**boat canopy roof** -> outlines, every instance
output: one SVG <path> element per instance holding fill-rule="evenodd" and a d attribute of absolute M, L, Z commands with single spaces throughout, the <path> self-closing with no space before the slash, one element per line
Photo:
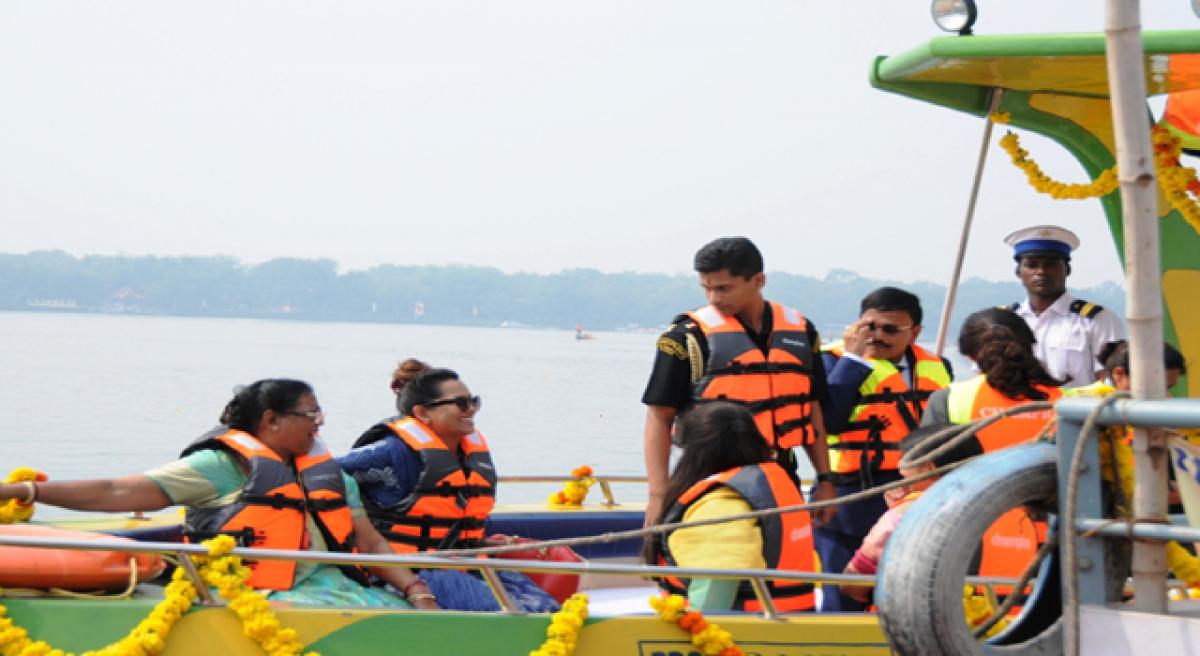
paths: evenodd
<path fill-rule="evenodd" d="M 1024 91 L 1037 91 L 1099 97 L 1108 97 L 1104 34 L 1098 33 L 973 36 L 949 36 L 935 38 L 907 52 L 876 59 L 871 81 L 877 86 L 887 88 L 896 83 L 946 83 Z M 1148 96 L 1200 88 L 1200 30 L 1143 32 Z"/>

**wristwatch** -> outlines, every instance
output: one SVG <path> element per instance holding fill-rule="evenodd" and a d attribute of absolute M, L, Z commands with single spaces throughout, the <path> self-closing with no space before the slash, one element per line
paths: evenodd
<path fill-rule="evenodd" d="M 826 482 L 834 483 L 835 475 L 830 472 L 826 472 L 822 473 L 818 473 L 815 480 L 818 484 Z"/>

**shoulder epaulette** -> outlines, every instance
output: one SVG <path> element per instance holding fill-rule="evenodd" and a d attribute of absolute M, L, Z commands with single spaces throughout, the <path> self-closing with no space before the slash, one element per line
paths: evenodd
<path fill-rule="evenodd" d="M 996 309 L 1006 310 L 1012 312 L 1016 312 L 1020 306 L 1020 302 L 1015 302 L 1009 305 L 998 305 Z"/>
<path fill-rule="evenodd" d="M 1102 306 L 1080 299 L 1075 299 L 1069 307 L 1070 312 L 1074 313 L 1089 319 L 1093 318 L 1100 312 L 1104 310 Z"/>

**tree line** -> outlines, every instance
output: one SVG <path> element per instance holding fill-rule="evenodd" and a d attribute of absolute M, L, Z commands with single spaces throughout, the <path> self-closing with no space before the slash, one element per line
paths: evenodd
<path fill-rule="evenodd" d="M 667 324 L 675 313 L 701 305 L 704 301 L 694 274 L 606 273 L 591 269 L 573 269 L 551 274 L 507 273 L 490 267 L 382 265 L 359 271 L 339 272 L 335 260 L 282 258 L 251 266 L 231 257 L 73 256 L 61 251 L 40 251 L 24 254 L 0 254 L 0 311 L 60 310 L 216 317 L 248 317 L 327 321 L 450 324 L 491 326 L 510 325 L 570 329 L 580 324 L 589 330 L 653 328 Z M 857 318 L 859 298 L 885 283 L 908 289 L 922 298 L 930 339 L 940 315 L 946 287 L 930 282 L 897 282 L 862 277 L 848 270 L 834 270 L 822 278 L 770 271 L 767 297 L 799 308 L 826 333 Z M 973 278 L 960 285 L 953 327 L 969 312 L 982 307 L 1013 303 L 1025 295 L 1017 281 L 997 282 Z M 1073 290 L 1076 295 L 1123 313 L 1123 289 L 1112 282 L 1097 287 Z"/>

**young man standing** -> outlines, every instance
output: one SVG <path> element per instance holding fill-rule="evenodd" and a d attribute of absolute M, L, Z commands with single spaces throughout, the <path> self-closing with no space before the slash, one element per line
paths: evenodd
<path fill-rule="evenodd" d="M 830 402 L 824 407 L 831 465 L 838 498 L 899 479 L 900 442 L 919 426 L 930 393 L 948 386 L 952 379 L 949 362 L 915 344 L 922 327 L 923 313 L 918 296 L 897 288 L 883 287 L 869 293 L 860 303 L 860 319 L 846 328 L 841 342 L 823 347 L 823 359 L 829 375 Z M 880 495 L 842 506 L 831 522 L 814 530 L 814 544 L 824 571 L 840 572 L 847 566 L 859 545 L 888 507 Z M 826 586 L 821 605 L 822 611 L 860 611 L 867 606 L 862 601 L 836 592 L 836 588 Z"/>
<path fill-rule="evenodd" d="M 820 404 L 827 399 L 825 372 L 819 353 L 819 339 L 813 324 L 798 311 L 764 299 L 762 291 L 766 281 L 762 257 L 755 244 L 743 237 L 720 238 L 704 246 L 695 254 L 694 265 L 709 305 L 678 316 L 671 327 L 659 338 L 653 371 L 642 400 L 648 407 L 644 441 L 650 497 L 646 513 L 647 524 L 653 523 L 661 512 L 662 500 L 667 488 L 672 426 L 676 417 L 694 404 L 717 399 L 742 403 L 753 413 L 760 432 L 776 452 L 777 461 L 798 480 L 793 447 L 803 446 L 820 481 L 810 500 L 830 499 L 836 494 L 829 476 L 829 463 Z M 833 515 L 833 508 L 812 515 L 817 525 Z"/>
<path fill-rule="evenodd" d="M 1084 386 L 1094 382 L 1101 368 L 1096 357 L 1107 343 L 1123 338 L 1125 333 L 1121 320 L 1113 313 L 1098 305 L 1074 297 L 1066 290 L 1066 278 L 1071 274 L 1071 252 L 1079 247 L 1079 238 L 1071 231 L 1055 226 L 1034 226 L 1011 233 L 1003 241 L 1014 249 L 1014 258 L 1017 263 L 1016 274 L 1029 295 L 1025 301 L 1014 304 L 1009 308 L 1024 319 L 1036 336 L 1034 353 L 1053 377 L 1065 381 L 1064 387 Z"/>

